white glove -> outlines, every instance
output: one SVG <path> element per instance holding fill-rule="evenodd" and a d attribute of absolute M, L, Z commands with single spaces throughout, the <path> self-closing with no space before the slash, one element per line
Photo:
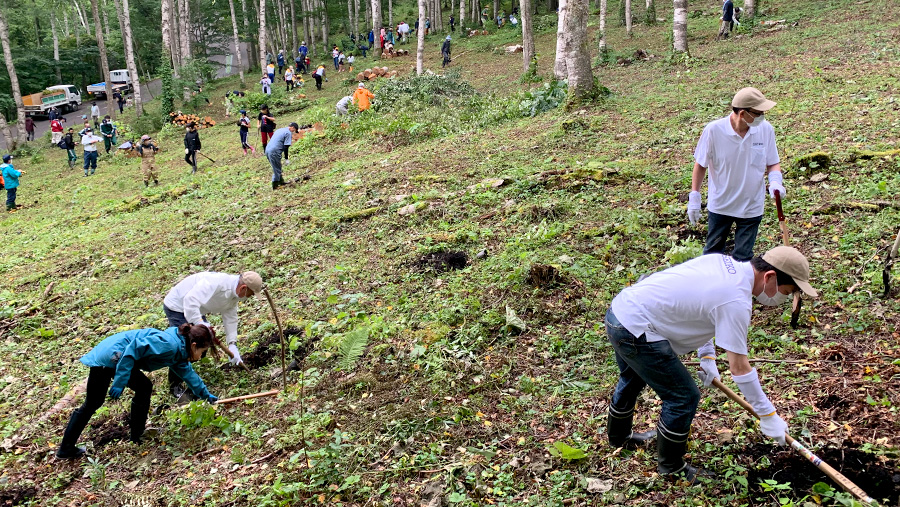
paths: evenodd
<path fill-rule="evenodd" d="M 698 372 L 698 376 L 705 387 L 709 387 L 715 379 L 721 380 L 721 376 L 717 367 L 715 359 L 703 358 L 700 362 L 701 371 Z"/>
<path fill-rule="evenodd" d="M 229 362 L 234 365 L 237 365 L 243 363 L 238 349 L 236 343 L 228 344 L 228 350 L 233 354 L 233 358 L 231 358 Z"/>
<path fill-rule="evenodd" d="M 772 438 L 780 445 L 786 445 L 786 440 L 785 435 L 788 429 L 788 425 L 778 414 L 773 412 L 772 414 L 760 417 L 760 429 L 766 436 Z"/>
<path fill-rule="evenodd" d="M 291 163 L 290 159 L 285 159 L 283 162 L 284 165 L 289 165 Z"/>
<path fill-rule="evenodd" d="M 189 148 L 188 150 L 186 147 L 185 152 L 186 155 L 189 154 Z"/>
<path fill-rule="evenodd" d="M 779 171 L 773 171 L 768 174 L 769 184 L 769 192 L 772 199 L 776 198 L 775 197 L 775 190 L 778 190 L 782 199 L 784 199 L 786 195 L 786 191 L 783 185 L 783 174 Z"/>
<path fill-rule="evenodd" d="M 689 199 L 687 207 L 687 212 L 690 223 L 692 226 L 696 225 L 700 218 L 701 202 L 701 195 L 699 191 L 691 191 L 689 195 Z"/>

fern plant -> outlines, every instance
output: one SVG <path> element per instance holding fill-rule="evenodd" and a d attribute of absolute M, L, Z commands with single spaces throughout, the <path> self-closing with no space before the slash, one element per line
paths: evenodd
<path fill-rule="evenodd" d="M 338 348 L 340 358 L 338 364 L 338 368 L 348 370 L 354 368 L 358 360 L 362 355 L 369 341 L 369 327 L 360 327 L 345 334 Z"/>

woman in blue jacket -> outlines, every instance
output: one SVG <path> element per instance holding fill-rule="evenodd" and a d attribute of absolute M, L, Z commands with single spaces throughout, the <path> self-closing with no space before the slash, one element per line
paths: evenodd
<path fill-rule="evenodd" d="M 81 457 L 86 452 L 75 445 L 93 414 L 103 405 L 109 387 L 109 397 L 116 400 L 121 396 L 125 387 L 130 387 L 135 393 L 132 400 L 130 421 L 131 441 L 139 443 L 144 432 L 150 406 L 152 383 L 141 371 L 154 371 L 166 367 L 183 379 L 198 398 L 214 403 L 218 398 L 210 394 L 203 382 L 193 369 L 189 362 L 198 361 L 211 346 L 215 355 L 217 340 L 211 329 L 203 325 L 193 325 L 188 323 L 162 331 L 150 328 L 121 332 L 108 337 L 81 358 L 81 362 L 90 367 L 84 404 L 73 412 L 56 455 L 60 458 L 68 459 Z"/>

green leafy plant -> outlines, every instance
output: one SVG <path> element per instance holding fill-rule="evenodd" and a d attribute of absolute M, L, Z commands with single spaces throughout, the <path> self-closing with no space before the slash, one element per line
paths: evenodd
<path fill-rule="evenodd" d="M 362 355 L 369 340 L 369 327 L 360 327 L 345 334 L 339 345 L 338 349 L 340 356 L 338 366 L 342 369 L 348 370 L 353 368 L 358 360 Z"/>
<path fill-rule="evenodd" d="M 567 461 L 573 461 L 583 459 L 588 456 L 585 451 L 568 445 L 560 441 L 557 441 L 547 448 L 548 451 L 552 456 L 560 458 Z"/>
<path fill-rule="evenodd" d="M 557 108 L 565 102 L 567 95 L 567 80 L 559 80 L 546 83 L 541 87 L 526 93 L 519 105 L 520 111 L 523 116 L 529 117 L 533 117 L 544 112 Z"/>
<path fill-rule="evenodd" d="M 670 266 L 682 263 L 686 261 L 702 255 L 703 251 L 703 246 L 700 242 L 692 240 L 686 240 L 688 241 L 683 241 L 679 244 L 674 244 L 665 254 L 665 260 Z"/>

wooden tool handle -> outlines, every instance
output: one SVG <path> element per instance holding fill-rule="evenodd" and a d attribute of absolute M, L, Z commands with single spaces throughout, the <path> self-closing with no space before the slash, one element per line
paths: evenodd
<path fill-rule="evenodd" d="M 234 354 L 223 344 L 220 341 L 216 341 L 216 345 L 231 359 L 234 359 Z M 242 361 L 240 364 L 246 372 L 250 372 L 249 367 Z"/>
<path fill-rule="evenodd" d="M 854 495 L 863 503 L 872 503 L 875 501 L 870 497 L 860 488 L 842 474 L 826 463 L 813 453 L 801 443 L 787 434 L 785 436 L 786 443 L 823 472 L 846 491 Z M 737 403 L 755 418 L 759 419 L 759 417 L 749 403 L 739 395 L 725 385 L 718 379 L 713 379 L 712 384 L 725 394 L 728 398 Z"/>
<path fill-rule="evenodd" d="M 274 390 L 242 396 L 230 398 L 223 399 L 219 399 L 215 404 L 224 404 L 247 400 L 256 398 L 272 396 L 277 394 L 281 391 L 275 388 Z"/>
<path fill-rule="evenodd" d="M 785 222 L 785 216 L 783 210 L 781 199 L 780 190 L 774 190 L 774 196 L 776 207 L 778 218 L 780 222 Z"/>

